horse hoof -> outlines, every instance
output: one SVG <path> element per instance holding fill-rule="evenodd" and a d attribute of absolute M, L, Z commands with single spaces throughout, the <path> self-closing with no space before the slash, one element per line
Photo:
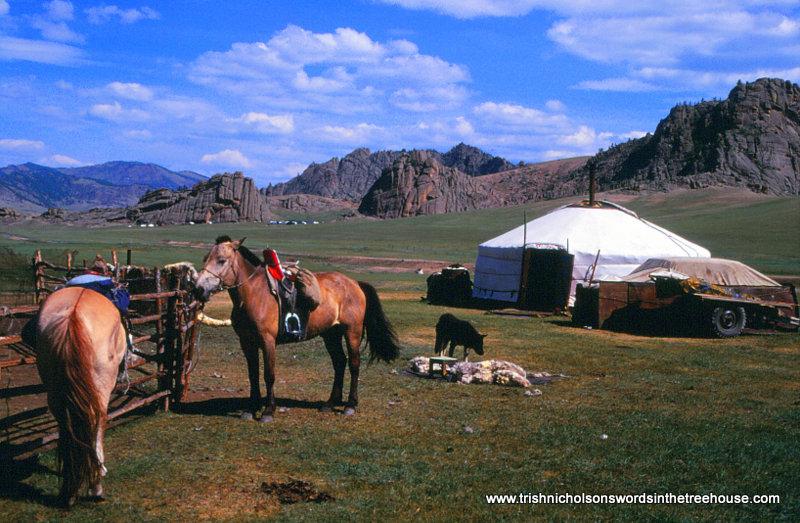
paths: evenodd
<path fill-rule="evenodd" d="M 346 407 L 344 410 L 343 415 L 348 416 L 352 416 L 356 414 L 355 408 L 351 407 Z"/>
<path fill-rule="evenodd" d="M 254 419 L 254 417 L 252 413 L 248 412 L 243 412 L 240 417 L 241 420 L 246 421 L 250 421 Z"/>
<path fill-rule="evenodd" d="M 96 503 L 100 503 L 105 502 L 107 498 L 106 498 L 105 494 L 100 494 L 90 495 L 88 499 L 91 502 Z"/>
<path fill-rule="evenodd" d="M 274 421 L 273 416 L 271 415 L 263 415 L 258 419 L 258 423 L 270 423 Z"/>

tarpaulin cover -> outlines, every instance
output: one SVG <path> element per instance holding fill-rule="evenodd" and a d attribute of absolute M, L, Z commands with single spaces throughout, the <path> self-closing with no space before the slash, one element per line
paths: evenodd
<path fill-rule="evenodd" d="M 701 259 L 681 257 L 675 258 L 654 258 L 646 261 L 623 279 L 625 281 L 637 282 L 648 281 L 652 273 L 660 270 L 667 269 L 691 277 L 701 279 L 713 284 L 728 286 L 780 286 L 779 283 L 746 265 L 737 261 L 718 258 Z"/>
<path fill-rule="evenodd" d="M 567 205 L 485 242 L 479 246 L 474 278 L 473 297 L 513 302 L 519 299 L 524 248 L 563 248 L 575 256 L 570 294 L 574 296 L 576 283 L 587 276 L 598 252 L 600 253 L 594 276 L 594 280 L 619 279 L 628 274 L 648 259 L 674 257 L 711 257 L 708 250 L 637 216 L 634 212 L 609 202 L 600 202 L 600 206 L 592 207 L 582 204 Z"/>

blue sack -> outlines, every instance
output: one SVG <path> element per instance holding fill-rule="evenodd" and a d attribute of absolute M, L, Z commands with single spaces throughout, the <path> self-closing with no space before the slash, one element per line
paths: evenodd
<path fill-rule="evenodd" d="M 127 289 L 121 286 L 117 287 L 111 277 L 91 274 L 85 274 L 72 278 L 66 282 L 66 287 L 80 287 L 92 290 L 101 294 L 111 301 L 118 309 L 123 316 L 127 315 L 128 309 L 130 302 L 130 295 Z"/>

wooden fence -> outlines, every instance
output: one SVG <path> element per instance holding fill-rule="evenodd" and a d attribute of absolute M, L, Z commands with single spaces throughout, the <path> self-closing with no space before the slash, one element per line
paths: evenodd
<path fill-rule="evenodd" d="M 190 374 L 198 356 L 198 334 L 197 315 L 202 306 L 191 298 L 192 282 L 190 268 L 181 266 L 165 269 L 132 266 L 130 250 L 125 265 L 119 265 L 116 251 L 111 252 L 113 275 L 118 282 L 127 285 L 131 295 L 129 315 L 135 349 L 133 357 L 127 367 L 129 379 L 119 383 L 114 392 L 109 410 L 109 419 L 114 419 L 143 406 L 157 402 L 167 411 L 171 402 L 180 402 L 188 392 Z M 0 457 L 12 457 L 26 454 L 58 438 L 55 422 L 47 412 L 43 388 L 35 368 L 36 359 L 34 349 L 22 342 L 20 332 L 25 323 L 37 314 L 40 303 L 59 286 L 72 277 L 86 272 L 86 262 L 76 267 L 70 254 L 62 266 L 43 259 L 37 250 L 32 265 L 35 292 L 32 300 L 35 304 L 0 308 L 0 416 L 5 411 L 5 417 L 0 418 Z"/>

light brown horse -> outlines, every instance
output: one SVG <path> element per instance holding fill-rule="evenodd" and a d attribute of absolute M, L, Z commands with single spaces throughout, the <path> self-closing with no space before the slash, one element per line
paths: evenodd
<path fill-rule="evenodd" d="M 118 309 L 105 297 L 94 291 L 78 287 L 67 287 L 55 292 L 46 299 L 40 310 L 35 339 L 39 374 L 47 392 L 48 405 L 59 426 L 58 457 L 61 480 L 59 499 L 66 507 L 73 504 L 82 485 L 88 485 L 90 496 L 100 500 L 103 495 L 101 479 L 105 474 L 103 442 L 109 399 L 115 386 L 120 363 L 126 352 L 126 340 Z"/>
<path fill-rule="evenodd" d="M 259 422 L 272 421 L 276 404 L 273 388 L 275 380 L 276 348 L 279 326 L 279 307 L 276 297 L 271 293 L 263 261 L 241 244 L 245 240 L 233 241 L 228 236 L 221 236 L 206 257 L 204 266 L 195 282 L 198 298 L 206 301 L 213 292 L 228 289 L 233 305 L 231 320 L 247 362 L 250 387 L 249 408 L 242 415 L 242 419 L 253 419 L 261 407 L 259 376 L 259 352 L 263 353 L 266 394 L 264 409 Z M 366 282 L 357 282 L 338 272 L 315 273 L 320 286 L 321 303 L 309 316 L 306 327 L 306 340 L 321 335 L 333 363 L 334 379 L 331 394 L 322 410 L 331 410 L 342 402 L 345 365 L 349 364 L 351 381 L 344 415 L 354 415 L 358 402 L 358 383 L 360 363 L 360 346 L 365 333 L 370 350 L 370 360 L 377 359 L 389 362 L 395 359 L 399 352 L 398 341 L 391 325 L 385 316 L 377 292 Z M 346 342 L 347 358 L 342 349 L 342 337 Z"/>

